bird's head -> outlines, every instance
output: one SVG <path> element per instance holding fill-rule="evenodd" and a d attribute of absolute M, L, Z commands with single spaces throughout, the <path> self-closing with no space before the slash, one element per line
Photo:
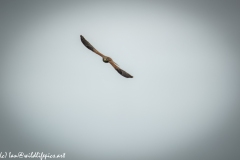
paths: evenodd
<path fill-rule="evenodd" d="M 103 57 L 103 62 L 108 63 L 109 61 L 108 57 Z"/>

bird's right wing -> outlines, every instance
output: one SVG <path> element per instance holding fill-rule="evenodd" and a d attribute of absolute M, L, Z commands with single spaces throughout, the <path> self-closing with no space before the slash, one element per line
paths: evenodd
<path fill-rule="evenodd" d="M 102 57 L 104 57 L 104 55 L 95 49 L 82 35 L 80 35 L 80 38 L 85 47 L 86 47 L 90 50 Z"/>

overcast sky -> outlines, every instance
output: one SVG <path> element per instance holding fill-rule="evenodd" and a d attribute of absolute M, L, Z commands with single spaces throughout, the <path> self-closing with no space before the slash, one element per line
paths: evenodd
<path fill-rule="evenodd" d="M 137 1 L 26 1 L 8 1 L 2 0 L 0 4 L 0 87 L 0 152 L 26 153 L 33 152 L 41 152 L 53 154 L 59 154 L 66 153 L 66 159 L 77 160 L 139 159 L 200 160 L 240 159 L 239 99 L 240 91 L 240 52 L 239 42 L 240 38 L 239 3 L 230 1 L 223 3 L 219 1 Z M 115 71 L 110 64 L 103 63 L 100 57 L 83 46 L 79 37 L 81 33 L 97 50 L 113 59 L 123 69 L 135 77 L 131 79 L 124 78 Z"/>

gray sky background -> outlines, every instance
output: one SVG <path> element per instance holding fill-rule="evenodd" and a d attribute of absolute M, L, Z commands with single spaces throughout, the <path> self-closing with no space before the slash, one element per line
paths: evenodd
<path fill-rule="evenodd" d="M 73 160 L 126 159 L 203 160 L 240 159 L 239 99 L 240 91 L 240 49 L 239 45 L 240 39 L 240 4 L 236 1 L 156 1 L 25 1 L 2 1 L 0 3 L 0 114 L 0 152 L 26 153 L 33 152 L 41 152 L 55 154 L 66 153 L 66 159 Z M 79 38 L 81 33 L 96 49 L 115 60 L 121 68 L 133 75 L 134 79 L 127 79 L 121 76 L 108 64 L 103 63 L 101 58 L 83 46 Z"/>

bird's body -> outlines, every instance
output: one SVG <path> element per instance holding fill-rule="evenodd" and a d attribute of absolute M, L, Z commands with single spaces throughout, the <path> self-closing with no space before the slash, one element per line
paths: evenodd
<path fill-rule="evenodd" d="M 86 47 L 90 50 L 102 57 L 103 62 L 108 63 L 110 63 L 115 69 L 118 73 L 127 78 L 133 78 L 133 76 L 132 76 L 128 73 L 120 68 L 118 66 L 111 58 L 104 55 L 94 48 L 81 34 L 80 37 L 80 38 L 85 47 Z"/>

